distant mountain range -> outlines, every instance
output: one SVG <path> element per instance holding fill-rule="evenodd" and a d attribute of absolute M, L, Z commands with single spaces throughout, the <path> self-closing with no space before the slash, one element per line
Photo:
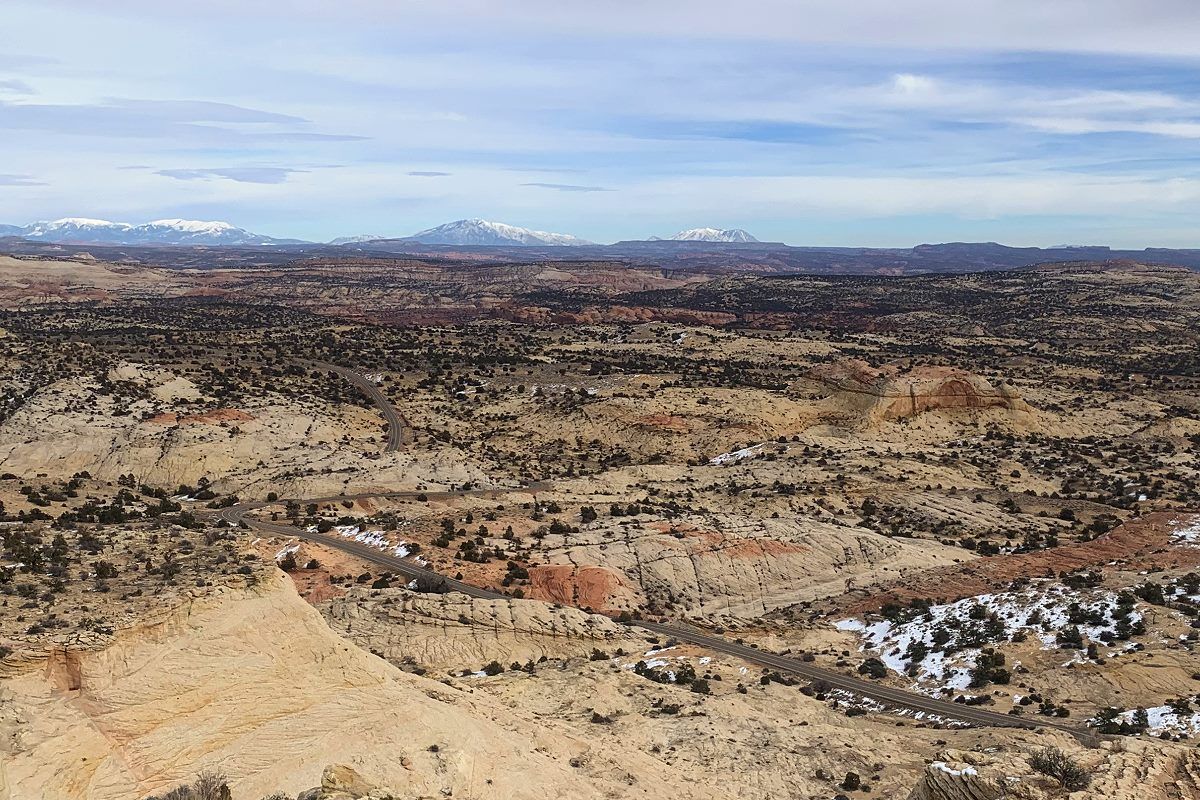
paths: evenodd
<path fill-rule="evenodd" d="M 454 221 L 407 236 L 393 237 L 370 235 L 340 237 L 328 243 L 332 245 L 360 244 L 385 241 L 412 242 L 429 245 L 530 247 L 549 246 L 561 246 L 582 247 L 596 244 L 573 235 L 540 231 L 477 218 Z M 759 241 L 743 229 L 695 228 L 679 232 L 667 238 L 653 237 L 644 241 L 659 242 L 755 243 Z"/>
<path fill-rule="evenodd" d="M 286 263 L 298 258 L 359 256 L 377 258 L 412 256 L 521 263 L 534 259 L 620 261 L 633 265 L 723 273 L 904 274 L 976 272 L 1020 268 L 1043 263 L 1128 261 L 1177 265 L 1200 271 L 1200 249 L 1147 248 L 1139 250 L 1115 250 L 1104 246 L 1012 247 L 992 242 L 955 242 L 894 248 L 792 246 L 777 242 L 762 242 L 741 229 L 695 228 L 668 237 L 595 244 L 568 234 L 552 233 L 478 219 L 459 220 L 403 237 L 368 235 L 341 237 L 325 244 L 269 237 L 223 222 L 165 219 L 138 225 L 83 218 L 69 218 L 20 226 L 0 225 L 0 252 L 35 255 L 89 252 L 93 257 L 205 268 L 221 264 Z"/>
<path fill-rule="evenodd" d="M 12 236 L 30 240 L 68 244 L 254 246 L 286 244 L 303 244 L 301 240 L 275 238 L 253 233 L 225 222 L 176 219 L 163 219 L 136 225 L 88 218 L 64 218 L 60 220 L 37 222 L 21 227 L 6 225 L 0 226 L 0 236 Z"/>
<path fill-rule="evenodd" d="M 37 222 L 24 226 L 0 225 L 0 237 L 17 237 L 37 241 L 65 244 L 87 244 L 129 246 L 146 245 L 264 246 L 286 244 L 313 244 L 302 240 L 277 238 L 251 232 L 226 222 L 166 219 L 136 225 L 104 220 L 73 217 L 49 221 Z M 474 247 L 581 247 L 598 245 L 574 235 L 542 231 L 475 218 L 454 221 L 407 236 L 359 235 L 335 238 L 327 244 L 336 246 L 357 245 L 380 242 L 404 242 L 428 245 Z M 695 228 L 679 232 L 667 238 L 653 237 L 645 241 L 661 243 L 680 242 L 684 243 L 745 244 L 759 243 L 757 239 L 743 229 Z"/>

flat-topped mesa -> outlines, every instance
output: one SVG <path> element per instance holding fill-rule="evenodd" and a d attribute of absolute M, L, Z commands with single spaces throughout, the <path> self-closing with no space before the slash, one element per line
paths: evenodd
<path fill-rule="evenodd" d="M 873 421 L 888 421 L 911 417 L 927 412 L 938 411 L 1001 409 L 1012 412 L 1029 412 L 1031 408 L 1008 382 L 994 385 L 985 378 L 962 369 L 940 366 L 917 366 L 905 372 L 900 365 L 890 364 L 877 369 L 860 360 L 847 359 L 814 368 L 809 376 L 810 380 L 822 386 L 840 410 L 859 413 Z"/>

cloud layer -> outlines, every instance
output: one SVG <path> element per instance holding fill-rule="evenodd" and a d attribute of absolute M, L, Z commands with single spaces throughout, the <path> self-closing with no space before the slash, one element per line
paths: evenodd
<path fill-rule="evenodd" d="M 321 239 L 365 229 L 411 232 L 455 218 L 479 216 L 606 241 L 706 225 L 746 228 L 761 239 L 818 244 L 910 244 L 920 240 L 1003 239 L 1020 245 L 1089 241 L 1106 244 L 1195 246 L 1200 93 L 1195 47 L 1200 21 L 1192 1 L 1059 0 L 860 2 L 749 0 L 736 8 L 710 0 L 615 0 L 610 3 L 349 0 L 338 4 L 301 0 L 249 5 L 225 0 L 142 1 L 16 0 L 6 5 L 6 31 L 0 33 L 0 127 L 9 173 L 0 176 L 0 223 L 69 215 L 112 217 L 219 217 L 274 235 Z"/>

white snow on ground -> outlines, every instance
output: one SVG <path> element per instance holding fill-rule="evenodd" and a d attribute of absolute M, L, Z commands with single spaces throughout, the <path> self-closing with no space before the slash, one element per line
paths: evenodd
<path fill-rule="evenodd" d="M 975 776 L 979 774 L 974 767 L 967 766 L 962 769 L 954 769 L 944 762 L 940 761 L 934 761 L 931 766 L 941 771 L 954 776 Z"/>
<path fill-rule="evenodd" d="M 384 551 L 390 551 L 392 555 L 401 558 L 411 555 L 412 550 L 408 542 L 401 541 L 394 545 L 382 530 L 370 530 L 364 531 L 357 526 L 334 526 L 332 530 L 339 535 Z M 316 526 L 308 526 L 307 531 L 311 533 L 318 532 Z M 427 563 L 418 557 L 416 561 L 421 564 Z"/>
<path fill-rule="evenodd" d="M 376 530 L 369 530 L 365 531 L 356 526 L 334 526 L 333 531 L 339 535 L 378 549 L 390 549 L 391 545 L 382 531 Z"/>
<path fill-rule="evenodd" d="M 876 655 L 888 669 L 903 674 L 911 661 L 905 654 L 917 642 L 923 643 L 929 652 L 918 662 L 915 689 L 931 683 L 933 694 L 941 687 L 963 690 L 969 687 L 970 673 L 982 646 L 1004 642 L 1019 630 L 1028 630 L 1039 638 L 1043 649 L 1055 649 L 1057 632 L 1070 625 L 1068 606 L 1077 602 L 1083 611 L 1099 610 L 1104 614 L 1104 625 L 1078 624 L 1081 633 L 1087 640 L 1098 640 L 1102 632 L 1111 631 L 1115 623 L 1111 615 L 1116 607 L 1116 593 L 1104 591 L 1078 591 L 1056 585 L 1023 591 L 980 595 L 952 603 L 931 606 L 928 611 L 907 622 L 897 624 L 885 619 L 873 622 L 856 619 L 839 620 L 833 624 L 838 630 L 856 632 L 864 639 L 860 650 Z M 977 634 L 985 624 L 991 624 L 995 636 L 989 641 L 973 641 L 971 646 L 955 647 L 960 635 Z M 935 646 L 934 635 L 939 629 L 951 633 L 950 641 Z M 1136 607 L 1127 618 L 1130 625 L 1142 618 Z"/>
<path fill-rule="evenodd" d="M 1200 518 L 1193 521 L 1190 525 L 1186 525 L 1178 520 L 1173 520 L 1171 524 L 1174 528 L 1171 534 L 1171 543 L 1179 545 L 1193 547 L 1200 547 Z"/>
<path fill-rule="evenodd" d="M 760 453 L 765 443 L 756 445 L 728 453 L 721 454 L 710 459 L 709 465 L 725 465 L 733 463 L 756 456 Z"/>
<path fill-rule="evenodd" d="M 298 552 L 300 548 L 300 544 L 297 544 L 285 547 L 275 554 L 275 560 L 278 561 L 282 560 L 286 555 Z"/>
<path fill-rule="evenodd" d="M 870 713 L 889 713 L 896 716 L 907 717 L 924 722 L 930 722 L 956 728 L 969 727 L 968 723 L 955 719 L 902 707 L 894 707 L 890 708 L 877 701 L 843 689 L 834 689 L 827 692 L 827 697 L 842 705 L 861 709 Z"/>
<path fill-rule="evenodd" d="M 1142 644 L 1135 642 L 1128 642 L 1121 650 L 1110 651 L 1106 654 L 1106 658 L 1114 658 L 1134 652 L 1142 651 L 1144 647 Z"/>
<path fill-rule="evenodd" d="M 1175 734 L 1191 734 L 1200 733 L 1200 713 L 1193 713 L 1189 715 L 1178 715 L 1168 706 L 1146 707 L 1148 726 L 1147 733 L 1154 734 L 1165 732 Z M 1129 722 L 1133 721 L 1136 710 L 1129 710 L 1120 715 L 1117 719 Z"/>

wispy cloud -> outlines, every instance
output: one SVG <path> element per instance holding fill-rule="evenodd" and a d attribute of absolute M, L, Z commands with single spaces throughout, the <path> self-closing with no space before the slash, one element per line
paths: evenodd
<path fill-rule="evenodd" d="M 278 167 L 223 167 L 217 168 L 168 169 L 157 170 L 155 174 L 185 181 L 224 179 L 242 183 L 273 184 L 284 183 L 290 175 L 308 170 Z"/>
<path fill-rule="evenodd" d="M 606 187 L 569 184 L 536 182 L 521 183 L 521 186 L 541 188 L 565 192 L 578 192 L 583 193 L 602 192 L 613 191 Z"/>
<path fill-rule="evenodd" d="M 0 129 L 41 131 L 89 138 L 102 137 L 153 139 L 169 139 L 183 143 L 209 145 L 276 141 L 341 141 L 362 140 L 361 136 L 307 131 L 308 120 L 295 116 L 218 102 L 112 99 L 97 103 L 66 104 L 62 103 L 0 102 Z"/>
<path fill-rule="evenodd" d="M 181 100 L 155 100 L 120 98 L 109 98 L 101 107 L 126 110 L 139 113 L 149 117 L 184 122 L 263 123 L 276 123 L 291 124 L 308 122 L 305 118 L 220 102 Z"/>
<path fill-rule="evenodd" d="M 1070 117 L 1037 117 L 1020 119 L 1019 122 L 1037 130 L 1055 134 L 1072 136 L 1103 133 L 1132 133 L 1188 139 L 1200 139 L 1200 119 L 1193 121 L 1141 121 L 1137 120 Z"/>
<path fill-rule="evenodd" d="M 33 176 L 21 174 L 8 174 L 0 173 L 0 186 L 45 186 L 47 184 L 34 178 Z"/>
<path fill-rule="evenodd" d="M 0 93 L 19 95 L 32 95 L 36 93 L 33 87 L 28 83 L 22 80 L 14 79 L 0 80 Z"/>
<path fill-rule="evenodd" d="M 410 171 L 406 174 L 414 177 L 445 177 L 453 175 L 449 172 L 435 171 Z"/>

